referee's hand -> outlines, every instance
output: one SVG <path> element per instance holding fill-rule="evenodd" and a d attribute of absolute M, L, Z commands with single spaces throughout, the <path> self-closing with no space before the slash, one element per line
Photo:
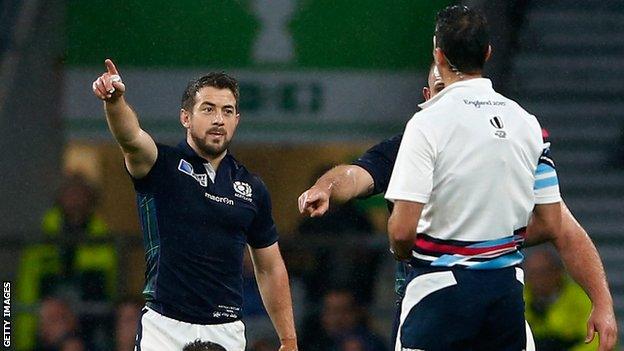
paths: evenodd
<path fill-rule="evenodd" d="M 302 193 L 298 199 L 298 205 L 300 213 L 312 217 L 317 217 L 321 216 L 326 213 L 329 207 L 330 194 L 328 190 L 321 187 L 315 185 L 306 191 Z"/>
<path fill-rule="evenodd" d="M 107 71 L 95 80 L 92 85 L 92 89 L 95 96 L 104 101 L 113 102 L 123 95 L 125 91 L 125 86 L 122 81 L 118 71 L 114 63 L 110 59 L 106 59 L 105 64 Z"/>

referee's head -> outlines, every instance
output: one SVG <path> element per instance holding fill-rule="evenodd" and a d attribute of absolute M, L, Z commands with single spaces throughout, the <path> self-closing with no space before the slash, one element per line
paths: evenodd
<path fill-rule="evenodd" d="M 490 54 L 491 50 L 486 18 L 480 12 L 461 5 L 453 5 L 445 8 L 437 14 L 434 38 L 434 57 L 436 65 L 454 72 L 458 75 L 473 75 L 482 73 L 484 65 Z"/>

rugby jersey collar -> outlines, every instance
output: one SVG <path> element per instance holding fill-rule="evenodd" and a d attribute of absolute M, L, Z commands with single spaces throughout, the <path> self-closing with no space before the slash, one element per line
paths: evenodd
<path fill-rule="evenodd" d="M 446 87 L 439 93 L 429 100 L 418 105 L 421 109 L 425 109 L 429 107 L 434 104 L 451 91 L 466 87 L 472 88 L 485 89 L 493 90 L 491 80 L 487 78 L 474 78 L 469 80 L 459 81 L 455 82 L 450 85 Z"/>

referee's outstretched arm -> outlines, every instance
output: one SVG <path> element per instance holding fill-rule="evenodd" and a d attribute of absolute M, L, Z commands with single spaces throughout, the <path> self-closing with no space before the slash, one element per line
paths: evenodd
<path fill-rule="evenodd" d="M 109 128 L 114 137 L 122 150 L 126 166 L 130 174 L 135 178 L 142 178 L 148 173 L 156 161 L 157 155 L 157 148 L 155 142 L 148 133 L 141 129 L 136 114 L 125 100 L 124 95 L 126 88 L 115 65 L 110 59 L 106 59 L 105 64 L 107 71 L 95 80 L 92 85 L 93 93 L 100 99 L 104 101 L 104 107 Z"/>

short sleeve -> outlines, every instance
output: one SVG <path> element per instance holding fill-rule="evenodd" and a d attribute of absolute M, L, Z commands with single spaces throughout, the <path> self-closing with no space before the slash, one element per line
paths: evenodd
<path fill-rule="evenodd" d="M 365 152 L 362 156 L 352 163 L 366 170 L 371 176 L 374 182 L 374 187 L 371 195 L 379 194 L 387 190 L 390 179 L 395 162 L 402 137 L 402 133 L 389 139 L 385 140 L 380 143 L 375 145 Z"/>
<path fill-rule="evenodd" d="M 539 159 L 535 174 L 534 192 L 535 204 L 545 204 L 556 203 L 561 201 L 558 178 L 554 161 L 551 155 L 550 147 L 550 143 L 544 143 L 544 149 Z"/>
<path fill-rule="evenodd" d="M 272 208 L 270 196 L 266 187 L 261 181 L 260 186 L 261 191 L 258 198 L 258 210 L 254 219 L 247 233 L 247 241 L 250 246 L 257 249 L 267 247 L 278 241 L 278 234 L 272 215 Z"/>
<path fill-rule="evenodd" d="M 138 179 L 133 177 L 130 175 L 124 161 L 124 166 L 133 183 L 135 190 L 140 193 L 153 193 L 162 188 L 160 183 L 165 176 L 167 160 L 171 151 L 171 147 L 162 144 L 156 143 L 157 149 L 157 157 L 155 162 L 148 174 L 143 177 Z"/>
<path fill-rule="evenodd" d="M 433 185 L 433 175 L 435 160 L 435 146 L 423 130 L 424 127 L 416 123 L 413 118 L 407 125 L 399 149 L 397 157 L 385 197 L 389 201 L 399 200 L 403 200 L 422 203 L 427 203 L 431 193 Z"/>

